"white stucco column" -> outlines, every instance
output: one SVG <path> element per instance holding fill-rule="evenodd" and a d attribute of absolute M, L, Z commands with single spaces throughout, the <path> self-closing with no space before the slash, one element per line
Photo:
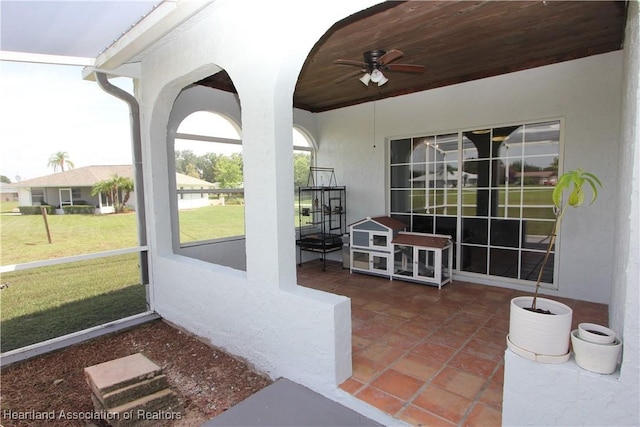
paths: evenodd
<path fill-rule="evenodd" d="M 293 171 L 292 125 L 292 93 L 288 90 L 282 89 L 290 94 L 274 99 L 273 89 L 280 89 L 270 85 L 261 87 L 239 89 L 242 104 L 244 177 L 245 183 L 245 220 L 247 263 L 247 274 L 250 284 L 258 280 L 283 289 L 294 286 L 296 282 Z"/>
<path fill-rule="evenodd" d="M 276 3 L 271 2 L 251 3 L 251 12 L 233 24 L 236 33 L 259 35 L 244 39 L 236 52 L 250 53 L 246 58 L 230 57 L 226 68 L 234 82 L 241 102 L 245 196 L 245 224 L 247 267 L 247 276 L 250 283 L 262 282 L 279 289 L 292 289 L 296 284 L 292 130 L 293 122 L 293 94 L 299 73 L 309 52 L 320 37 L 336 20 L 373 4 L 377 0 L 362 0 L 347 2 L 333 0 L 318 4 L 309 4 L 293 0 L 283 0 Z M 250 62 L 241 61 L 248 58 Z"/>

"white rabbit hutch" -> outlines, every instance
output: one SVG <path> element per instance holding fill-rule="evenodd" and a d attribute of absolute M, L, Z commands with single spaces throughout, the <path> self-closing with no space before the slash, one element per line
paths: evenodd
<path fill-rule="evenodd" d="M 381 216 L 379 217 L 370 217 L 349 225 L 350 241 L 350 271 L 387 277 L 391 280 L 397 279 L 438 286 L 439 290 L 445 284 L 452 280 L 452 272 L 453 256 L 451 236 L 444 235 L 407 232 L 405 224 L 390 217 Z"/>

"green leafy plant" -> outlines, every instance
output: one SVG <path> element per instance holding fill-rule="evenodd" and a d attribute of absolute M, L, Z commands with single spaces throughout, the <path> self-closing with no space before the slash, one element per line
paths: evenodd
<path fill-rule="evenodd" d="M 539 291 L 544 270 L 559 231 L 562 219 L 568 207 L 580 207 L 585 202 L 585 192 L 583 188 L 584 184 L 588 184 L 592 190 L 591 204 L 598 198 L 598 189 L 602 184 L 598 177 L 579 168 L 562 174 L 554 188 L 552 195 L 553 207 L 555 219 L 546 253 L 541 266 L 537 279 L 534 295 L 530 309 L 532 311 L 551 314 L 547 311 L 538 310 L 536 306 Z M 563 203 L 563 194 L 567 189 L 569 193 L 566 203 Z"/>
<path fill-rule="evenodd" d="M 91 193 L 93 195 L 105 194 L 109 202 L 113 204 L 116 213 L 120 213 L 124 212 L 131 193 L 134 189 L 134 181 L 130 178 L 122 177 L 117 174 L 113 174 L 110 179 L 97 182 L 93 187 Z M 122 202 L 120 200 L 120 195 L 124 196 Z"/>
<path fill-rule="evenodd" d="M 19 211 L 23 215 L 42 215 L 42 208 L 44 207 L 49 215 L 55 215 L 55 207 L 50 205 L 44 205 L 42 206 L 18 206 Z"/>
<path fill-rule="evenodd" d="M 73 205 L 69 206 L 63 206 L 63 210 L 65 214 L 94 214 L 96 209 L 95 206 L 89 205 Z"/>

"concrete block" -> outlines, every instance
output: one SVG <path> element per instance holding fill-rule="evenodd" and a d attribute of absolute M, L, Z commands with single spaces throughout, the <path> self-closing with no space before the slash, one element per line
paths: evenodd
<path fill-rule="evenodd" d="M 166 421 L 170 421 L 180 419 L 183 411 L 183 407 L 176 393 L 169 389 L 165 389 L 160 391 L 113 408 L 105 408 L 95 395 L 91 395 L 96 411 L 100 412 L 102 411 L 110 413 L 109 423 L 114 427 L 142 426 L 161 425 Z"/>
<path fill-rule="evenodd" d="M 182 418 L 183 407 L 177 394 L 171 390 L 166 376 L 162 374 L 161 368 L 141 354 L 137 353 L 133 355 L 85 368 L 86 379 L 92 391 L 91 396 L 96 411 L 105 414 L 105 419 L 112 427 L 127 427 L 160 426 L 169 425 L 174 421 Z"/>
<path fill-rule="evenodd" d="M 166 375 L 158 375 L 148 380 L 144 380 L 128 386 L 100 395 L 95 394 L 105 408 L 111 408 L 133 401 L 161 390 L 169 388 L 169 384 Z"/>
<path fill-rule="evenodd" d="M 132 355 L 95 365 L 84 369 L 85 375 L 88 383 L 96 395 L 101 396 L 113 391 L 154 377 L 161 374 L 162 369 L 139 352 Z"/>

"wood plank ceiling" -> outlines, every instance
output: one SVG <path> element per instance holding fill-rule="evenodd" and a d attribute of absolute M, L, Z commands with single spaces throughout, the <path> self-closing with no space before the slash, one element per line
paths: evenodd
<path fill-rule="evenodd" d="M 294 95 L 294 106 L 313 112 L 320 112 L 379 99 L 411 93 L 618 50 L 622 48 L 626 15 L 626 1 L 459 1 L 430 1 L 386 2 L 347 18 L 337 23 L 319 40 L 306 60 L 298 80 Z M 359 81 L 360 74 L 336 84 L 335 80 L 360 69 L 357 67 L 333 64 L 338 59 L 362 61 L 363 52 L 375 49 L 400 49 L 405 55 L 391 63 L 425 65 L 426 71 L 420 74 L 385 71 L 388 82 L 382 86 L 371 83 L 367 87 Z M 222 71 L 197 83 L 203 85 L 234 92 L 235 88 L 226 72 Z"/>

